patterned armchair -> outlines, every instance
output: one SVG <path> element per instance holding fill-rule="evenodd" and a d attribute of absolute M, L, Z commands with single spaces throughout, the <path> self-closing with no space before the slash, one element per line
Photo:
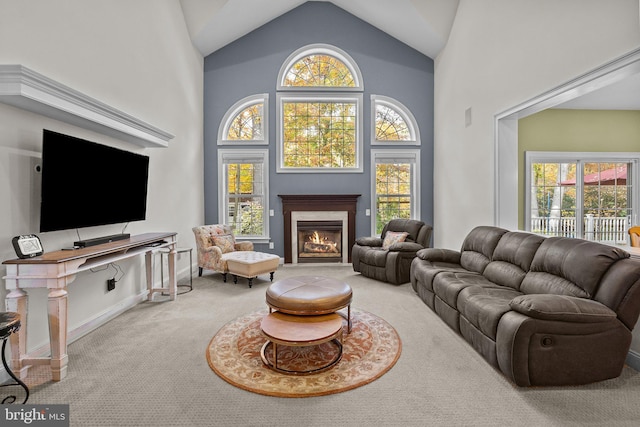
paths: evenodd
<path fill-rule="evenodd" d="M 253 243 L 248 241 L 236 242 L 230 226 L 222 224 L 195 226 L 192 230 L 194 232 L 197 250 L 197 259 L 199 270 L 198 275 L 202 276 L 203 269 L 213 270 L 222 273 L 226 282 L 227 263 L 222 254 L 237 251 L 253 251 Z"/>

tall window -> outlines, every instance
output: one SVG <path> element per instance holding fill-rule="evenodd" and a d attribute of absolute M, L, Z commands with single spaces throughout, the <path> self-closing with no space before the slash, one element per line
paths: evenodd
<path fill-rule="evenodd" d="M 372 115 L 372 139 L 371 143 L 374 145 L 386 144 L 393 145 L 420 145 L 420 138 L 417 124 L 414 117 L 410 111 L 398 101 L 391 98 L 378 95 L 371 95 Z"/>
<path fill-rule="evenodd" d="M 372 175 L 372 210 L 375 214 L 375 221 L 372 221 L 372 235 L 379 235 L 384 225 L 392 219 L 401 219 L 420 218 L 420 190 L 419 186 L 420 180 L 419 150 L 404 150 L 400 151 L 382 150 L 371 150 Z"/>
<path fill-rule="evenodd" d="M 268 240 L 269 236 L 268 229 L 268 150 L 218 150 L 218 166 L 220 173 L 219 185 L 220 203 L 219 217 L 224 223 L 232 226 L 236 238 L 257 241 Z"/>
<path fill-rule="evenodd" d="M 362 78 L 356 65 L 349 55 L 335 47 L 327 45 L 311 45 L 294 52 L 285 62 L 280 72 L 278 80 L 277 108 L 278 120 L 278 157 L 277 168 L 278 172 L 362 172 L 362 92 Z"/>
<path fill-rule="evenodd" d="M 531 152 L 526 154 L 529 194 L 526 205 L 527 225 L 530 231 L 546 235 L 576 237 L 597 241 L 624 245 L 627 241 L 627 231 L 629 226 L 636 223 L 637 203 L 633 195 L 633 189 L 637 186 L 636 169 L 640 155 L 636 153 L 539 153 Z"/>

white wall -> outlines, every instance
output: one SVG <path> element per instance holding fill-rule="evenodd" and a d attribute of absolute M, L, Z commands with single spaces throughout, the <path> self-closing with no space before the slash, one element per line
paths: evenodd
<path fill-rule="evenodd" d="M 17 234 L 38 233 L 47 252 L 70 245 L 77 238 L 75 230 L 39 233 L 39 175 L 33 170 L 41 151 L 42 128 L 49 129 L 150 156 L 150 169 L 147 220 L 129 224 L 126 231 L 132 234 L 156 231 L 177 231 L 179 246 L 195 247 L 191 227 L 203 222 L 203 159 L 202 140 L 203 58 L 191 44 L 179 2 L 171 0 L 120 0 L 98 1 L 74 0 L 0 0 L 0 64 L 20 64 L 170 133 L 176 135 L 167 148 L 141 148 L 135 145 L 12 107 L 0 103 L 0 254 L 0 260 L 15 258 L 10 239 Z M 69 287 L 69 329 L 73 331 L 101 314 L 117 309 L 142 293 L 145 288 L 144 261 L 141 257 L 119 263 L 125 273 L 113 292 L 106 292 L 106 279 L 113 275 L 113 270 L 81 274 Z M 47 344 L 46 289 L 29 290 L 28 350 Z M 123 224 L 80 229 L 82 239 L 121 232 Z M 70 174 L 70 192 L 75 180 L 82 180 L 82 167 L 91 167 L 90 161 L 79 160 L 77 173 Z M 188 273 L 186 259 L 180 259 L 178 267 L 181 274 Z M 118 203 L 118 194 L 105 194 L 105 198 Z M 4 299 L 5 289 L 0 287 L 0 298 Z M 7 271 L 0 265 L 0 276 Z"/>
<path fill-rule="evenodd" d="M 447 45 L 435 61 L 434 240 L 435 246 L 459 249 L 466 234 L 475 226 L 494 223 L 494 116 L 541 94 L 639 47 L 640 43 L 639 6 L 637 0 L 536 0 L 460 0 L 457 14 Z M 640 328 L 636 328 L 633 349 L 640 351 Z M 470 107 L 472 114 L 472 125 L 465 127 L 465 112 Z"/>

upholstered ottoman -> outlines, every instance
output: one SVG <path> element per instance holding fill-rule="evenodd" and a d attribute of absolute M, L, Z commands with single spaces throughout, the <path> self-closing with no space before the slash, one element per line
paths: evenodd
<path fill-rule="evenodd" d="M 351 327 L 350 307 L 352 299 L 352 289 L 348 284 L 334 279 L 320 276 L 298 276 L 277 281 L 269 286 L 266 292 L 266 302 L 270 309 L 293 315 L 318 315 L 332 313 L 347 307 L 347 316 L 348 329 L 350 333 Z"/>
<path fill-rule="evenodd" d="M 226 261 L 227 271 L 234 276 L 234 283 L 237 283 L 237 277 L 239 276 L 247 278 L 249 287 L 251 288 L 253 279 L 261 274 L 270 273 L 270 280 L 273 281 L 273 277 L 280 261 L 280 257 L 276 255 L 252 251 L 236 251 L 226 253 L 222 255 L 223 260 Z"/>

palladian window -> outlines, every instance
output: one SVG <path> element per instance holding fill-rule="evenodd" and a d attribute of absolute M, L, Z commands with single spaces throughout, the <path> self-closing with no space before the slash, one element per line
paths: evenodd
<path fill-rule="evenodd" d="M 362 78 L 356 64 L 350 56 L 336 47 L 325 45 L 311 45 L 294 52 L 285 62 L 279 74 L 277 101 L 278 129 L 278 157 L 277 168 L 278 172 L 362 172 Z"/>

